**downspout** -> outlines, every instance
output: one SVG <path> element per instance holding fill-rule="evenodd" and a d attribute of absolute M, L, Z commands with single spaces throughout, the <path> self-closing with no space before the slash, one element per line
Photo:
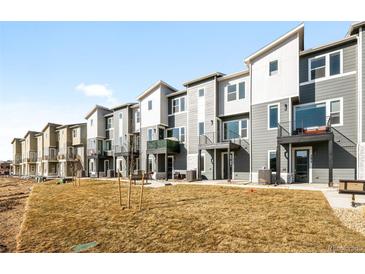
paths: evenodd
<path fill-rule="evenodd" d="M 252 146 L 253 140 L 252 135 L 253 137 L 252 130 L 253 126 L 252 115 L 252 64 L 250 63 L 247 65 L 249 66 L 250 82 L 250 88 L 249 92 L 250 96 L 250 111 L 249 115 L 250 125 L 250 149 L 249 166 L 250 174 L 249 179 L 252 184 L 252 181 L 252 160 Z"/>
<path fill-rule="evenodd" d="M 360 153 L 359 153 L 361 142 L 362 144 L 362 95 L 362 73 L 363 75 L 362 68 L 362 49 L 363 45 L 362 36 L 362 27 L 360 27 L 359 30 L 357 38 L 358 60 L 357 65 L 358 63 L 358 71 L 357 75 L 358 85 L 358 129 L 357 127 L 358 132 L 357 149 L 356 153 L 357 153 L 356 157 L 357 161 L 356 179 L 362 179 L 364 178 L 360 178 L 360 161 L 359 162 Z M 364 177 L 362 173 L 362 177 Z"/>

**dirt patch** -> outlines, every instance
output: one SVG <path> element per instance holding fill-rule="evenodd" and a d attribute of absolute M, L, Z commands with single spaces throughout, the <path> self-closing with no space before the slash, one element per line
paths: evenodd
<path fill-rule="evenodd" d="M 23 180 L 18 178 L 6 177 L 0 177 L 0 253 L 7 252 L 15 252 L 16 248 L 16 237 L 19 232 L 21 223 L 22 223 L 25 207 L 26 201 L 30 194 L 33 183 L 33 181 L 27 180 Z"/>

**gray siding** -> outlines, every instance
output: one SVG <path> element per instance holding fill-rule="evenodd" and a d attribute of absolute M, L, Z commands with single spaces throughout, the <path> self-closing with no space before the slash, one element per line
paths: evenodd
<path fill-rule="evenodd" d="M 356 57 L 357 55 L 357 47 L 356 42 L 353 42 L 353 41 L 346 44 L 336 47 L 329 49 L 324 50 L 313 53 L 300 58 L 300 83 L 308 81 L 308 59 L 312 58 L 316 56 L 332 52 L 341 49 L 343 49 L 343 72 L 345 73 L 358 70 L 357 69 Z"/>
<path fill-rule="evenodd" d="M 362 122 L 362 141 L 365 142 L 365 27 L 363 27 L 363 29 L 362 33 L 359 34 L 362 35 L 362 46 L 361 44 L 362 50 L 362 91 L 362 109 L 363 107 L 362 114 Z"/>
<path fill-rule="evenodd" d="M 263 167 L 268 167 L 268 150 L 276 150 L 277 142 L 277 130 L 268 130 L 268 105 L 275 103 L 280 103 L 280 122 L 284 124 L 289 120 L 289 108 L 285 111 L 285 104 L 289 105 L 289 99 L 285 99 L 277 101 L 255 105 L 252 106 L 251 124 L 252 132 L 252 138 L 251 142 L 252 148 L 252 172 L 255 173 Z M 288 159 L 284 156 L 287 149 L 282 147 L 281 152 L 281 173 L 288 173 Z"/>

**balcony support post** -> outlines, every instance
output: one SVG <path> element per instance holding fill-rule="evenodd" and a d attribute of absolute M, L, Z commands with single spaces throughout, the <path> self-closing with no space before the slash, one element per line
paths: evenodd
<path fill-rule="evenodd" d="M 228 147 L 227 153 L 228 151 L 227 158 L 227 171 L 228 169 L 227 182 L 229 182 L 230 184 L 231 180 L 231 155 L 230 144 Z"/>
<path fill-rule="evenodd" d="M 328 142 L 328 153 L 329 171 L 329 180 L 328 185 L 329 187 L 333 186 L 333 138 L 331 138 Z"/>
<path fill-rule="evenodd" d="M 168 155 L 169 154 L 165 153 L 165 180 L 168 181 Z"/>
<path fill-rule="evenodd" d="M 275 183 L 276 185 L 280 184 L 281 180 L 281 146 L 279 142 L 277 142 L 276 160 L 276 178 Z"/>
<path fill-rule="evenodd" d="M 201 150 L 202 149 L 198 148 L 198 154 L 197 169 L 197 180 L 201 181 Z"/>

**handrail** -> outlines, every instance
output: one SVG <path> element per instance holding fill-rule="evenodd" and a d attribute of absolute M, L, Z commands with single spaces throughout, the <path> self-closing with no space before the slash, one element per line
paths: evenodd
<path fill-rule="evenodd" d="M 277 133 L 278 137 L 292 136 L 299 135 L 303 135 L 318 134 L 318 130 L 325 127 L 325 132 L 332 132 L 332 125 L 331 118 L 330 116 L 326 116 L 323 125 L 318 124 L 320 125 L 314 126 L 310 126 L 306 127 L 305 125 L 305 121 L 301 119 L 301 126 L 298 127 L 298 121 L 295 120 L 282 122 L 278 122 Z M 289 127 L 291 124 L 291 128 Z"/>

